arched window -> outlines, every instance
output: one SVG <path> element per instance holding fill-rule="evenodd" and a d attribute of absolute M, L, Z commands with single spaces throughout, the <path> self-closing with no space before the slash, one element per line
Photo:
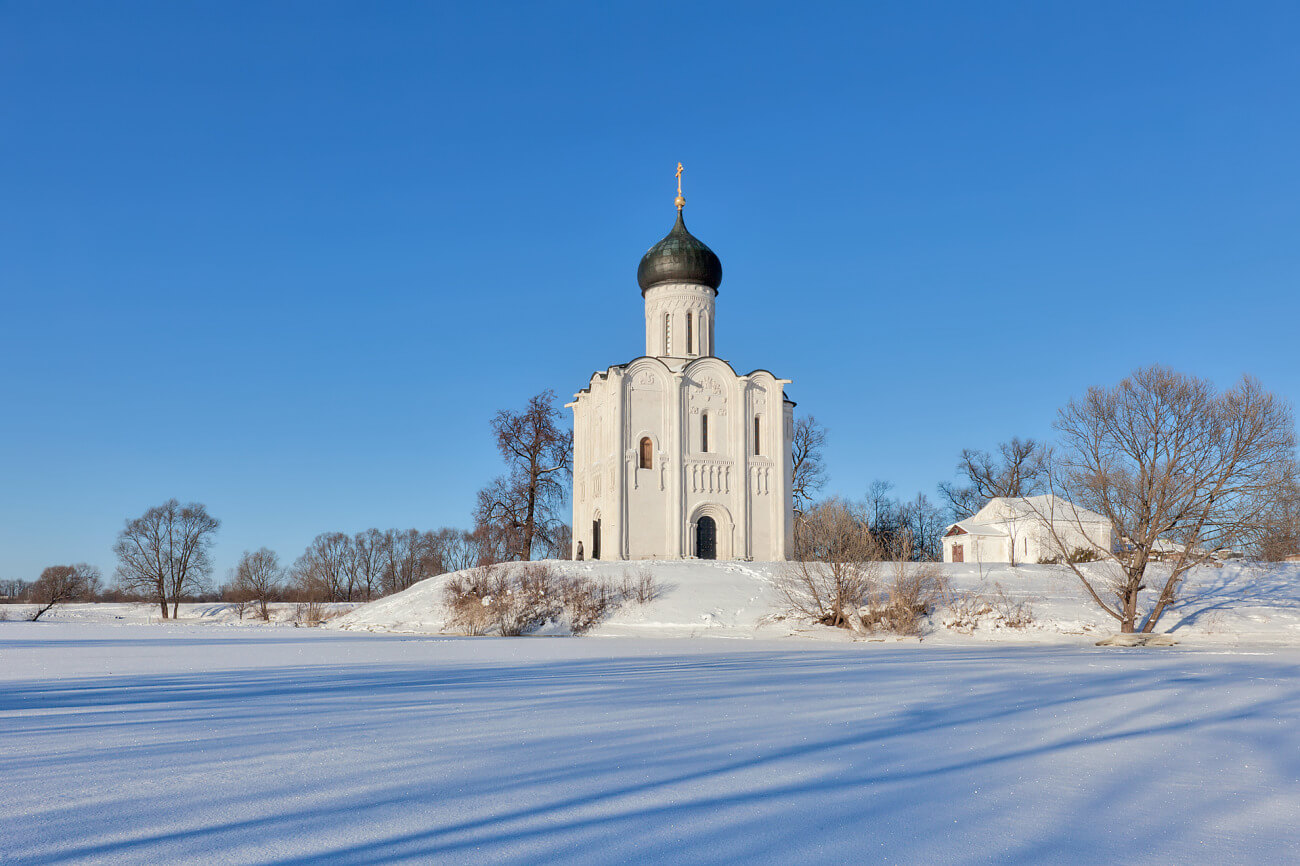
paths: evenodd
<path fill-rule="evenodd" d="M 639 459 L 639 468 L 644 469 L 652 469 L 652 443 L 650 437 L 644 437 L 640 440 Z"/>
<path fill-rule="evenodd" d="M 754 455 L 758 456 L 762 454 L 760 437 L 761 425 L 761 417 L 756 415 L 753 424 L 753 441 Z"/>
<path fill-rule="evenodd" d="M 701 415 L 701 451 L 706 453 L 709 449 L 708 438 L 708 416 L 706 412 Z"/>
<path fill-rule="evenodd" d="M 669 314 L 665 313 L 663 321 L 663 354 L 666 356 L 671 355 L 671 326 L 670 328 L 671 319 Z"/>
<path fill-rule="evenodd" d="M 701 311 L 699 318 L 699 325 L 700 337 L 698 349 L 700 354 L 704 354 L 707 348 L 706 337 L 708 333 L 709 323 L 707 315 Z"/>
<path fill-rule="evenodd" d="M 685 339 L 686 345 L 685 350 L 688 355 L 693 353 L 693 338 L 692 313 L 687 311 L 685 321 Z"/>

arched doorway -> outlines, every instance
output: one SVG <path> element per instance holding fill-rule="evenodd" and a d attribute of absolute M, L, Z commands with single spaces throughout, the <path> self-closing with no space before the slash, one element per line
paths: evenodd
<path fill-rule="evenodd" d="M 601 522 L 599 518 L 595 518 L 592 524 L 592 541 L 591 558 L 594 560 L 599 560 L 601 551 Z"/>
<path fill-rule="evenodd" d="M 717 534 L 716 523 L 712 517 L 706 515 L 699 518 L 696 525 L 696 550 L 695 554 L 698 559 L 714 560 L 717 556 Z"/>

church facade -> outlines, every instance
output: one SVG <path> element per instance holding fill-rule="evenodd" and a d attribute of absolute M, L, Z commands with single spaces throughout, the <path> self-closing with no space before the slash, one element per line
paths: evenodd
<path fill-rule="evenodd" d="M 645 316 L 645 355 L 597 373 L 568 406 L 574 412 L 573 555 L 606 560 L 653 559 L 785 560 L 793 545 L 792 455 L 793 404 L 783 390 L 789 382 L 761 369 L 740 375 L 714 351 L 716 301 L 723 272 L 718 257 L 685 228 L 678 170 L 677 222 L 667 236 L 646 253 L 637 269 Z"/>

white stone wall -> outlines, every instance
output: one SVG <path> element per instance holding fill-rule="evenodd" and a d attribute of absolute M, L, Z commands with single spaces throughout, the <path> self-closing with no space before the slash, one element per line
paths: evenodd
<path fill-rule="evenodd" d="M 700 516 L 712 516 L 717 526 L 717 558 L 724 559 L 782 560 L 792 546 L 791 456 L 792 409 L 783 396 L 787 382 L 761 370 L 741 377 L 721 358 L 703 356 L 689 361 L 670 357 L 644 357 L 594 376 L 588 389 L 573 400 L 575 444 L 573 504 L 574 550 L 581 541 L 585 556 L 592 556 L 593 520 L 601 520 L 601 559 L 687 558 L 695 555 L 695 528 Z M 652 440 L 652 466 L 640 468 L 641 439 Z M 758 426 L 757 450 L 754 443 L 755 420 Z M 707 418 L 708 442 L 703 440 Z"/>
<path fill-rule="evenodd" d="M 1109 550 L 1113 541 L 1109 523 L 1087 522 L 1066 524 L 1058 522 L 1055 528 L 1056 538 L 1038 517 L 1023 517 L 1004 521 L 997 524 L 1008 533 L 1003 536 L 979 536 L 970 534 L 950 536 L 944 538 L 944 562 L 954 562 L 954 545 L 962 544 L 965 562 L 1036 564 L 1041 558 L 1069 555 L 1076 548 Z"/>
<path fill-rule="evenodd" d="M 715 354 L 713 338 L 716 291 L 706 286 L 686 283 L 670 283 L 652 287 L 645 292 L 646 344 L 646 355 L 652 357 L 696 358 Z M 690 341 L 688 345 L 688 316 Z"/>

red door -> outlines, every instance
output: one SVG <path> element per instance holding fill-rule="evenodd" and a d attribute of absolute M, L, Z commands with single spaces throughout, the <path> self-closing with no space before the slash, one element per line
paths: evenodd
<path fill-rule="evenodd" d="M 953 545 L 952 558 L 953 563 L 960 563 L 964 562 L 964 554 L 963 545 L 957 544 Z"/>

